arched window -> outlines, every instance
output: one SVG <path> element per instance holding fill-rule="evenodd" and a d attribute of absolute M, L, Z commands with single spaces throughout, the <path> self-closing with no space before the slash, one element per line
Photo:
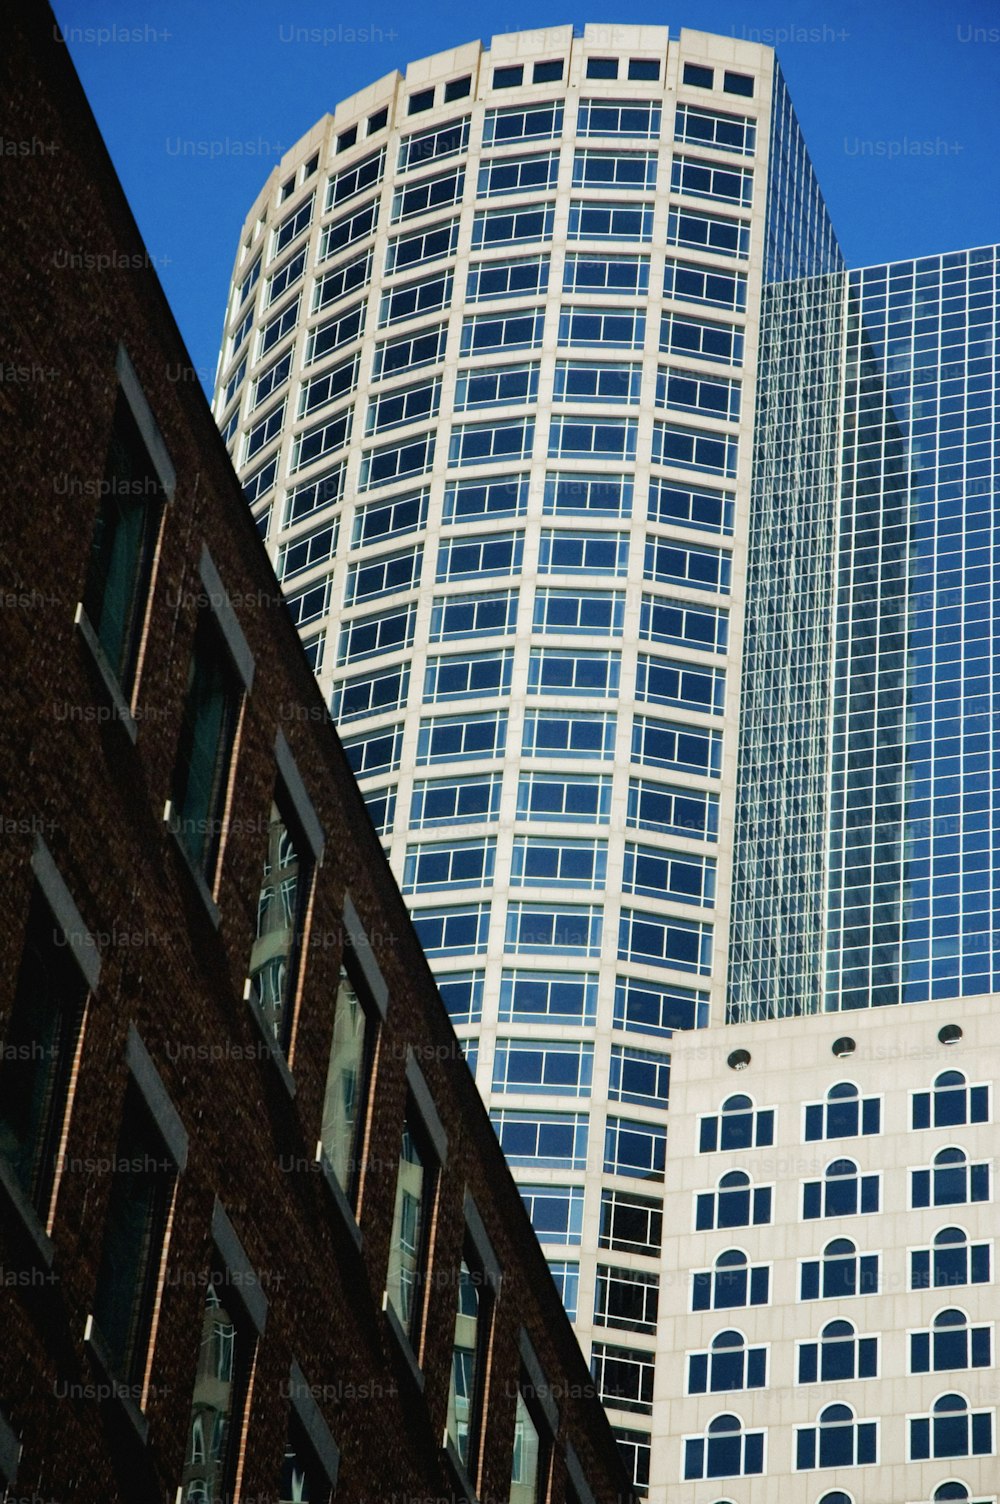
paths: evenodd
<path fill-rule="evenodd" d="M 836 1320 L 826 1324 L 821 1330 L 818 1341 L 799 1344 L 798 1383 L 828 1382 L 874 1377 L 877 1373 L 878 1339 L 874 1336 L 859 1338 L 853 1323 L 843 1320 Z"/>
<path fill-rule="evenodd" d="M 754 1188 L 749 1175 L 742 1171 L 730 1171 L 720 1177 L 717 1188 L 714 1192 L 698 1193 L 696 1200 L 696 1230 L 703 1230 L 731 1228 L 769 1223 L 771 1214 L 771 1187 Z"/>
<path fill-rule="evenodd" d="M 840 1082 L 831 1086 L 822 1102 L 806 1105 L 804 1138 L 807 1142 L 846 1137 L 877 1134 L 880 1130 L 881 1101 L 878 1097 L 861 1098 L 858 1086 L 849 1082 Z"/>
<path fill-rule="evenodd" d="M 724 1330 L 714 1337 L 707 1352 L 690 1354 L 688 1373 L 688 1393 L 722 1392 L 765 1387 L 766 1381 L 766 1349 L 762 1347 L 748 1347 L 743 1334 L 736 1330 Z"/>
<path fill-rule="evenodd" d="M 736 1094 L 723 1101 L 719 1114 L 701 1118 L 699 1134 L 699 1153 L 720 1151 L 773 1145 L 774 1121 L 774 1109 L 755 1110 L 752 1098 L 744 1094 Z"/>
<path fill-rule="evenodd" d="M 952 1226 L 941 1229 L 935 1236 L 931 1248 L 914 1250 L 911 1255 L 911 1283 L 913 1289 L 951 1287 L 989 1282 L 991 1277 L 991 1252 L 989 1243 L 984 1242 L 970 1245 L 966 1232 L 960 1227 Z"/>
<path fill-rule="evenodd" d="M 854 1504 L 853 1498 L 848 1494 L 841 1490 L 835 1490 L 823 1494 L 816 1504 Z"/>
<path fill-rule="evenodd" d="M 862 1175 L 854 1160 L 844 1158 L 832 1161 L 827 1167 L 822 1180 L 805 1182 L 803 1186 L 803 1218 L 808 1219 L 875 1212 L 879 1211 L 879 1176 L 875 1174 Z"/>
<path fill-rule="evenodd" d="M 940 1150 L 935 1156 L 930 1168 L 914 1170 L 911 1174 L 913 1207 L 945 1206 L 987 1201 L 990 1197 L 990 1177 L 989 1164 L 985 1162 L 970 1164 L 964 1149 L 952 1146 Z"/>
<path fill-rule="evenodd" d="M 836 1298 L 877 1293 L 879 1278 L 878 1254 L 858 1255 L 856 1246 L 850 1239 L 834 1239 L 826 1245 L 820 1260 L 807 1260 L 801 1264 L 800 1299 Z"/>
<path fill-rule="evenodd" d="M 738 1250 L 726 1250 L 718 1255 L 713 1270 L 699 1271 L 693 1275 L 692 1306 L 693 1311 L 713 1309 L 720 1310 L 767 1304 L 769 1297 L 769 1265 L 751 1266 L 746 1255 Z"/>
<path fill-rule="evenodd" d="M 932 1504 L 970 1504 L 972 1497 L 966 1485 L 955 1479 L 944 1483 L 937 1487 L 933 1495 Z"/>
<path fill-rule="evenodd" d="M 910 1455 L 912 1460 L 987 1455 L 993 1452 L 992 1412 L 988 1410 L 971 1412 L 966 1398 L 959 1393 L 943 1394 L 933 1405 L 929 1416 L 913 1417 L 910 1421 Z"/>
<path fill-rule="evenodd" d="M 931 1090 L 914 1093 L 912 1107 L 912 1125 L 914 1129 L 948 1127 L 989 1121 L 989 1089 L 987 1085 L 970 1086 L 962 1071 L 951 1070 L 940 1073 L 934 1080 Z"/>
<path fill-rule="evenodd" d="M 991 1364 L 991 1330 L 988 1325 L 970 1326 L 965 1312 L 959 1309 L 950 1308 L 941 1311 L 934 1317 L 929 1330 L 913 1332 L 910 1337 L 910 1372 L 919 1373 L 987 1367 Z"/>
<path fill-rule="evenodd" d="M 741 1421 L 737 1415 L 725 1414 L 717 1417 L 710 1422 L 704 1435 L 684 1438 L 684 1476 L 685 1480 L 759 1475 L 763 1472 L 764 1431 L 744 1431 Z"/>
<path fill-rule="evenodd" d="M 877 1421 L 857 1421 L 851 1405 L 830 1404 L 820 1411 L 816 1426 L 796 1428 L 796 1470 L 808 1470 L 816 1468 L 869 1465 L 876 1461 L 877 1441 Z"/>

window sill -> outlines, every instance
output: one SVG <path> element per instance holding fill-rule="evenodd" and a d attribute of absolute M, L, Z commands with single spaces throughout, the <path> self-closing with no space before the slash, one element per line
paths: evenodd
<path fill-rule="evenodd" d="M 248 978 L 244 992 L 244 997 L 269 1056 L 290 1099 L 294 1099 L 297 1092 L 297 1084 L 285 1057 L 270 1031 L 260 1008 L 251 995 L 251 984 Z"/>
<path fill-rule="evenodd" d="M 213 926 L 218 929 L 221 923 L 221 913 L 202 875 L 194 865 L 181 838 L 179 828 L 174 819 L 172 805 L 172 801 L 167 800 L 164 810 L 164 821 L 185 868 L 205 907 Z"/>
<path fill-rule="evenodd" d="M 332 1199 L 348 1232 L 359 1250 L 363 1244 L 363 1235 L 346 1195 L 335 1174 L 321 1142 L 317 1144 L 316 1161 Z"/>
<path fill-rule="evenodd" d="M 408 1335 L 405 1330 L 388 1298 L 388 1292 L 383 1292 L 382 1307 L 387 1323 L 405 1359 L 415 1384 L 422 1392 L 425 1384 L 425 1377 L 422 1371 Z"/>
<path fill-rule="evenodd" d="M 21 1232 L 30 1243 L 32 1251 L 38 1262 L 47 1269 L 51 1268 L 54 1257 L 54 1245 L 44 1228 L 35 1209 L 29 1201 L 6 1160 L 0 1155 L 0 1195 L 12 1212 Z"/>
<path fill-rule="evenodd" d="M 74 624 L 111 702 L 112 712 L 108 718 L 120 722 L 132 743 L 137 741 L 138 727 L 118 680 L 81 602 L 75 610 Z"/>
<path fill-rule="evenodd" d="M 149 1422 L 130 1390 L 136 1387 L 123 1384 L 115 1373 L 106 1345 L 92 1314 L 87 1317 L 84 1334 L 84 1344 L 104 1381 L 100 1388 L 99 1398 L 115 1403 L 129 1423 L 140 1443 L 145 1446 L 148 1438 Z"/>

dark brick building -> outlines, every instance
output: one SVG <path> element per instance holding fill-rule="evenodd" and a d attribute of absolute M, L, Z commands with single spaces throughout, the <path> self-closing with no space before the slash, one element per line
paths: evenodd
<path fill-rule="evenodd" d="M 0 751 L 0 923 L 0 1486 L 13 1501 L 337 1500 L 422 1504 L 443 1499 L 613 1501 L 628 1495 L 613 1438 L 527 1217 L 417 943 L 168 308 L 50 13 L 11 6 L 3 23 L 0 280 L 8 313 L 0 397 L 4 449 L 0 605 L 4 714 Z"/>

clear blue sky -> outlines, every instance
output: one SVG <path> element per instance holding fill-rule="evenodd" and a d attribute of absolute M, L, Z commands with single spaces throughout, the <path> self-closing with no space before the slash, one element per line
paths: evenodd
<path fill-rule="evenodd" d="M 828 7 L 795 0 L 677 0 L 673 7 L 644 0 L 601 0 L 592 10 L 572 10 L 552 0 L 487 0 L 461 9 L 440 0 L 375 0 L 356 8 L 315 0 L 129 0 L 56 0 L 54 10 L 201 379 L 211 386 L 232 261 L 243 218 L 280 155 L 340 99 L 408 61 L 492 33 L 587 21 L 685 26 L 775 44 L 848 264 L 861 265 L 1000 241 L 1000 9 L 994 0 L 844 0 Z M 302 32 L 327 30 L 326 42 L 296 40 Z"/>

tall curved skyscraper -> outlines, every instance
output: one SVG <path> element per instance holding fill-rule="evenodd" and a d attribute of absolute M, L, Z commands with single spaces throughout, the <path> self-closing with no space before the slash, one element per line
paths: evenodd
<path fill-rule="evenodd" d="M 761 308 L 765 284 L 840 269 L 840 255 L 771 49 L 748 42 L 652 27 L 591 26 L 516 33 L 422 59 L 342 102 L 285 156 L 246 218 L 232 284 L 214 407 L 250 503 L 557 1279 L 640 1482 L 648 1474 L 671 1032 L 723 1018 L 730 937 L 745 588 Z"/>

